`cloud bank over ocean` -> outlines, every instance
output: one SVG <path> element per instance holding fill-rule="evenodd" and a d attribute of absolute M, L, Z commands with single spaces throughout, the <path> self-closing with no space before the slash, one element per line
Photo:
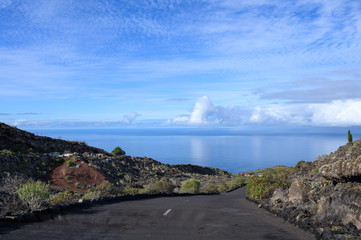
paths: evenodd
<path fill-rule="evenodd" d="M 283 106 L 275 104 L 260 107 L 260 105 L 252 109 L 248 109 L 237 106 L 231 106 L 227 107 L 219 106 L 214 106 L 211 101 L 206 95 L 198 99 L 189 115 L 177 116 L 166 123 L 175 125 L 204 126 L 216 125 L 225 126 L 240 126 L 253 123 L 262 124 L 291 124 L 305 126 L 356 126 L 361 125 L 361 99 L 355 100 L 336 100 L 329 103 L 295 104 L 290 104 Z"/>

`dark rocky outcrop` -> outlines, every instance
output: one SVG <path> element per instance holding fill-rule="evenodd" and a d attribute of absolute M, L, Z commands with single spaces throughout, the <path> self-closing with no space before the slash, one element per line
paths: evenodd
<path fill-rule="evenodd" d="M 297 167 L 288 177 L 289 184 L 289 188 L 285 189 L 275 189 L 272 196 L 266 199 L 257 201 L 265 208 L 284 218 L 288 221 L 306 229 L 313 231 L 319 239 L 361 239 L 361 139 L 341 147 L 334 153 L 318 157 L 314 162 L 306 162 Z"/>
<path fill-rule="evenodd" d="M 3 123 L 0 123 L 0 149 L 6 149 L 14 152 L 27 153 L 31 152 L 40 153 L 61 152 L 59 153 L 68 152 L 75 152 L 82 153 L 84 152 L 110 154 L 104 150 L 86 145 L 84 142 L 71 141 L 67 141 L 59 139 L 54 139 L 49 137 L 39 136 L 33 134 L 7 125 Z"/>
<path fill-rule="evenodd" d="M 332 163 L 323 165 L 319 170 L 322 176 L 327 179 L 331 180 L 340 181 L 348 181 L 361 182 L 361 155 L 356 158 L 347 160 L 339 160 Z"/>

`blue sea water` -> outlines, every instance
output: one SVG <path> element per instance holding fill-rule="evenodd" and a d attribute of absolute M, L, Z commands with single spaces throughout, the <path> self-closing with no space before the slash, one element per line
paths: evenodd
<path fill-rule="evenodd" d="M 70 140 L 84 141 L 89 145 L 104 149 L 109 152 L 117 146 L 119 146 L 126 151 L 127 155 L 144 157 L 144 156 L 152 158 L 163 163 L 174 164 L 193 164 L 224 169 L 233 173 L 237 173 L 247 171 L 278 165 L 295 166 L 299 160 L 312 161 L 318 156 L 336 151 L 338 147 L 345 144 L 347 140 L 347 135 L 338 133 L 333 134 L 329 133 L 303 133 L 281 134 L 274 133 L 266 134 L 250 134 L 224 129 L 209 130 L 180 128 L 174 129 L 128 129 L 45 129 L 29 130 L 39 135 Z"/>

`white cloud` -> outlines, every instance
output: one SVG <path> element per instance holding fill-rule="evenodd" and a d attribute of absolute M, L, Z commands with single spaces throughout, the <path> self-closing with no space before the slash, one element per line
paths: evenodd
<path fill-rule="evenodd" d="M 193 126 L 191 125 L 204 126 L 214 125 L 223 126 L 240 126 L 250 124 L 278 125 L 280 124 L 298 126 L 296 125 L 311 126 L 361 126 L 361 99 L 345 100 L 336 100 L 328 103 L 292 104 L 272 104 L 255 107 L 251 110 L 247 108 L 239 106 L 230 106 L 226 107 L 220 106 L 215 106 L 206 95 L 198 99 L 189 115 L 181 115 L 167 121 L 168 125 L 174 125 Z"/>
<path fill-rule="evenodd" d="M 272 105 L 263 106 L 259 106 L 255 107 L 249 119 L 251 123 L 264 123 L 271 124 L 277 123 L 300 124 L 307 124 L 310 114 L 308 106 L 306 104 L 290 105 L 283 106 L 283 105 L 272 104 Z"/>
<path fill-rule="evenodd" d="M 190 116 L 188 115 L 182 115 L 178 116 L 171 120 L 172 119 L 170 119 L 165 123 L 170 124 L 185 125 L 189 123 Z"/>
<path fill-rule="evenodd" d="M 269 105 L 261 107 L 260 106 L 256 107 L 250 117 L 250 121 L 254 123 L 280 123 L 304 125 L 323 126 L 361 126 L 361 99 L 355 99 L 353 100 L 336 100 L 328 103 L 298 104 L 293 104 L 284 106 L 282 105 Z"/>
<path fill-rule="evenodd" d="M 206 96 L 202 96 L 204 97 L 199 98 L 194 107 L 190 117 L 189 122 L 191 124 L 209 124 L 209 122 L 208 118 L 214 113 L 214 107 L 212 103 L 208 97 Z"/>
<path fill-rule="evenodd" d="M 317 125 L 338 126 L 350 126 L 361 125 L 361 100 L 349 100 L 343 101 L 337 100 L 339 101 L 334 101 L 328 104 L 311 104 L 310 109 L 313 113 L 311 120 L 313 124 Z"/>
<path fill-rule="evenodd" d="M 142 115 L 137 113 L 133 112 L 135 113 L 131 113 L 128 115 L 124 115 L 123 118 L 122 122 L 125 124 L 130 124 L 135 121 L 138 116 L 140 116 Z"/>
<path fill-rule="evenodd" d="M 208 96 L 203 96 L 196 101 L 190 115 L 181 115 L 167 121 L 168 124 L 185 125 L 239 125 L 245 122 L 247 114 L 247 109 L 237 106 L 230 106 L 226 107 L 220 106 L 215 106 L 211 101 Z"/>

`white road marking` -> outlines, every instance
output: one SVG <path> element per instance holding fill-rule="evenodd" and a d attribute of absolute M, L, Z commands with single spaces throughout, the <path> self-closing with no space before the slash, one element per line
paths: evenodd
<path fill-rule="evenodd" d="M 167 216 L 171 211 L 173 209 L 168 209 L 163 215 L 163 216 Z"/>

